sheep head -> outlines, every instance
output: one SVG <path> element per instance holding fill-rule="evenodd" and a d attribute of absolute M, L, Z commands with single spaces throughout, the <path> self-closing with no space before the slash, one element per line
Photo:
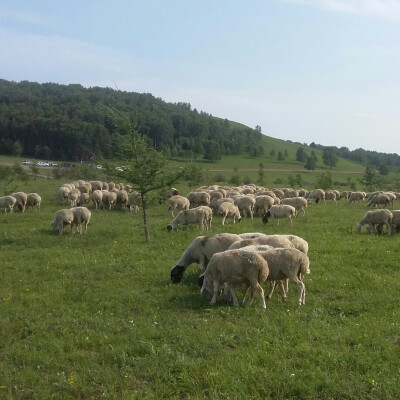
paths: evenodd
<path fill-rule="evenodd" d="M 170 278 L 171 276 L 171 281 L 174 283 L 180 283 L 182 280 L 183 274 L 185 270 L 185 267 L 177 265 L 171 269 Z"/>

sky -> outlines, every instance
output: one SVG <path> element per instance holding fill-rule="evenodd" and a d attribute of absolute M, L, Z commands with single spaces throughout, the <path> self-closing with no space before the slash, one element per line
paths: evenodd
<path fill-rule="evenodd" d="M 358 148 L 387 153 L 400 153 L 400 0 L 111 0 L 1 0 L 0 5 L 0 79 L 11 81 L 53 82 L 63 84 L 77 83 L 86 87 L 101 86 L 130 92 L 149 93 L 171 103 L 186 102 L 198 110 L 252 127 L 261 126 L 263 134 L 276 138 L 308 144 L 312 142 L 326 146 L 348 147 L 351 151 Z"/>

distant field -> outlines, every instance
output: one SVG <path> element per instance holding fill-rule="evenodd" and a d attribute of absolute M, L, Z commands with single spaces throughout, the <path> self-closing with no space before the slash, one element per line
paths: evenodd
<path fill-rule="evenodd" d="M 219 217 L 214 218 L 211 234 L 227 232 L 293 233 L 308 240 L 311 275 L 305 277 L 306 305 L 300 308 L 296 303 L 297 288 L 291 283 L 287 303 L 282 303 L 278 291 L 267 304 L 267 311 L 259 310 L 257 300 L 248 308 L 228 306 L 220 299 L 213 308 L 199 295 L 197 265 L 189 267 L 181 284 L 171 284 L 170 271 L 190 242 L 202 233 L 193 226 L 167 234 L 166 227 L 172 218 L 164 205 L 153 205 L 149 208 L 151 243 L 145 244 L 141 215 L 118 210 L 109 212 L 92 210 L 92 219 L 86 235 L 71 236 L 69 232 L 62 236 L 50 231 L 49 224 L 59 206 L 55 200 L 57 189 L 64 181 L 39 179 L 15 183 L 15 189 L 27 192 L 36 191 L 44 197 L 41 210 L 29 210 L 25 213 L 0 214 L 0 240 L 2 275 L 0 282 L 0 398 L 11 399 L 362 399 L 395 399 L 400 392 L 400 383 L 398 378 L 400 333 L 400 274 L 398 264 L 399 235 L 383 236 L 356 233 L 355 226 L 367 210 L 364 204 L 349 205 L 344 202 L 309 205 L 305 218 L 295 218 L 292 228 L 283 220 L 278 228 L 275 220 L 263 226 L 260 217 L 222 226 Z M 177 187 L 185 193 L 189 188 L 181 184 Z"/>

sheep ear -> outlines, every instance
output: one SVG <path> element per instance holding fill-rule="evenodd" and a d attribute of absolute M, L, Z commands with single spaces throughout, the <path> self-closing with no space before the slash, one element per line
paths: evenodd
<path fill-rule="evenodd" d="M 204 273 L 200 275 L 198 279 L 198 284 L 200 288 L 202 288 L 204 281 Z"/>

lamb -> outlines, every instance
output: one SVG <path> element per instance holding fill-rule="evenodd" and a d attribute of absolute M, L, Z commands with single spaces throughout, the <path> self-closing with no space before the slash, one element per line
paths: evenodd
<path fill-rule="evenodd" d="M 251 219 L 253 219 L 253 212 L 254 206 L 256 202 L 255 198 L 250 196 L 239 196 L 234 199 L 234 204 L 237 205 L 238 209 L 239 209 L 240 213 L 246 217 L 247 217 L 249 214 Z"/>
<path fill-rule="evenodd" d="M 391 227 L 393 216 L 392 212 L 387 209 L 380 209 L 376 210 L 372 210 L 367 212 L 364 216 L 357 224 L 357 230 L 360 234 L 364 225 L 368 225 L 367 230 L 371 234 L 373 231 L 374 225 L 386 225 L 387 231 L 387 235 L 391 235 Z"/>
<path fill-rule="evenodd" d="M 282 204 L 284 205 L 272 205 L 262 219 L 263 223 L 268 223 L 269 218 L 276 218 L 278 221 L 278 227 L 279 225 L 279 219 L 282 218 L 287 218 L 289 222 L 290 220 L 290 224 L 292 227 L 292 218 L 295 217 L 296 213 L 296 209 L 292 206 L 287 204 Z"/>
<path fill-rule="evenodd" d="M 293 197 L 291 198 L 285 198 L 281 200 L 281 204 L 286 204 L 290 205 L 294 207 L 296 211 L 295 216 L 299 215 L 302 211 L 303 215 L 304 218 L 305 214 L 305 208 L 307 208 L 307 199 L 306 199 L 302 197 Z"/>
<path fill-rule="evenodd" d="M 237 206 L 229 202 L 222 202 L 218 210 L 218 214 L 222 216 L 222 225 L 224 225 L 227 217 L 233 217 L 233 223 L 237 222 L 236 221 L 240 222 L 242 218 L 241 217 L 239 210 Z"/>
<path fill-rule="evenodd" d="M 91 199 L 94 205 L 96 210 L 99 209 L 102 204 L 102 200 L 103 194 L 102 190 L 99 190 L 97 189 L 93 191 L 91 195 Z"/>
<path fill-rule="evenodd" d="M 35 193 L 28 193 L 27 196 L 26 208 L 30 207 L 34 208 L 36 205 L 40 211 L 41 200 L 41 196 L 39 194 Z"/>
<path fill-rule="evenodd" d="M 196 223 L 201 228 L 202 232 L 206 226 L 205 223 L 207 218 L 207 214 L 205 210 L 196 207 L 196 208 L 185 210 L 180 211 L 174 219 L 168 224 L 167 229 L 168 232 L 172 231 L 175 227 L 178 229 L 180 225 L 187 225 L 191 223 Z"/>
<path fill-rule="evenodd" d="M 70 209 L 73 215 L 73 220 L 71 224 L 71 231 L 74 235 L 74 226 L 77 226 L 77 230 L 79 227 L 80 234 L 82 234 L 82 226 L 84 223 L 85 227 L 85 233 L 87 233 L 87 227 L 90 221 L 91 217 L 91 212 L 85 207 L 75 207 Z"/>
<path fill-rule="evenodd" d="M 53 220 L 50 224 L 52 230 L 54 230 L 57 226 L 59 230 L 59 235 L 63 234 L 64 227 L 68 225 L 72 225 L 73 219 L 74 221 L 74 216 L 73 212 L 69 209 L 62 209 L 55 212 Z"/>
<path fill-rule="evenodd" d="M 141 196 L 139 192 L 137 191 L 133 191 L 129 193 L 128 197 L 128 201 L 127 206 L 130 211 L 135 210 L 135 212 L 138 212 L 139 208 L 139 205 L 141 205 Z"/>
<path fill-rule="evenodd" d="M 268 264 L 263 257 L 256 252 L 237 250 L 229 250 L 221 253 L 217 253 L 212 256 L 205 272 L 201 277 L 203 279 L 200 293 L 212 298 L 209 304 L 214 305 L 218 294 L 223 284 L 227 283 L 235 306 L 239 305 L 238 301 L 233 288 L 238 284 L 246 284 L 246 291 L 251 288 L 251 296 L 250 301 L 253 297 L 255 291 L 259 293 L 260 308 L 266 309 L 264 291 L 260 284 L 266 280 L 269 274 Z"/>
<path fill-rule="evenodd" d="M 233 204 L 234 202 L 235 201 L 231 198 L 227 197 L 228 198 L 214 199 L 210 201 L 209 207 L 215 212 L 217 212 L 221 204 L 225 202 L 229 202 Z"/>
<path fill-rule="evenodd" d="M 4 208 L 4 211 L 7 215 L 7 209 L 11 212 L 9 213 L 13 213 L 13 209 L 16 202 L 17 201 L 15 197 L 11 196 L 2 196 L 4 197 L 0 197 L 0 208 Z"/>
<path fill-rule="evenodd" d="M 205 213 L 205 218 L 204 223 L 206 230 L 210 230 L 211 228 L 212 220 L 213 216 L 213 212 L 211 208 L 207 206 L 200 206 L 196 208 L 203 210 Z"/>
<path fill-rule="evenodd" d="M 184 210 L 188 210 L 190 207 L 190 202 L 186 197 L 179 195 L 175 195 L 171 197 L 168 199 L 169 205 L 168 211 L 171 211 L 172 216 L 174 217 L 174 211 L 175 209 Z"/>
<path fill-rule="evenodd" d="M 23 192 L 15 192 L 17 193 L 12 193 L 11 196 L 13 196 L 16 200 L 14 207 L 17 206 L 20 211 L 22 212 L 26 211 L 25 210 L 27 199 L 27 195 Z"/>
<path fill-rule="evenodd" d="M 121 208 L 126 208 L 128 202 L 129 196 L 127 191 L 121 188 L 117 194 L 117 204 L 121 206 Z"/>
<path fill-rule="evenodd" d="M 221 233 L 209 236 L 198 236 L 190 243 L 177 262 L 175 266 L 171 268 L 170 276 L 173 283 L 177 283 L 181 282 L 185 270 L 193 263 L 198 263 L 200 273 L 204 272 L 213 254 L 227 250 L 234 242 L 242 240 L 239 235 L 227 233 Z"/>
<path fill-rule="evenodd" d="M 196 206 L 204 205 L 207 206 L 210 204 L 210 194 L 204 191 L 192 191 L 186 196 L 189 201 L 191 205 Z"/>
<path fill-rule="evenodd" d="M 260 215 L 264 215 L 275 202 L 274 198 L 268 195 L 259 195 L 255 197 L 255 203 L 253 211 L 257 216 L 259 212 L 263 213 Z"/>

